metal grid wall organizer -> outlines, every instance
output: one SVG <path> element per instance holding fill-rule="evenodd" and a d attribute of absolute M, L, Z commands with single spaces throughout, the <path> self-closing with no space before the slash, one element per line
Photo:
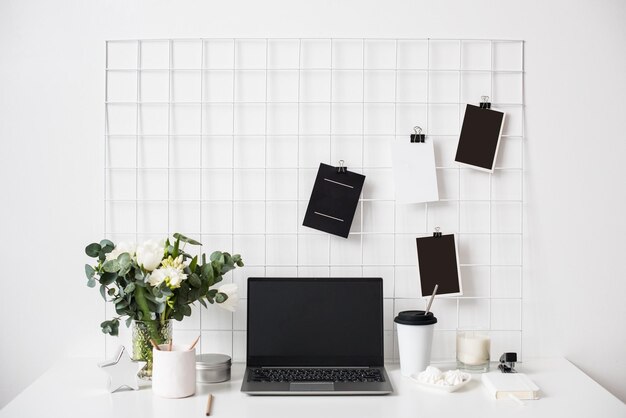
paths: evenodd
<path fill-rule="evenodd" d="M 434 339 L 433 360 L 454 359 L 456 329 L 487 329 L 492 337 L 492 359 L 504 351 L 522 351 L 523 185 L 524 104 L 523 99 L 524 41 L 494 40 L 378 39 L 182 39 L 110 41 L 106 42 L 105 233 L 110 239 L 140 241 L 179 232 L 201 239 L 207 252 L 218 249 L 242 254 L 247 266 L 228 276 L 240 285 L 241 302 L 235 314 L 215 308 L 194 310 L 194 315 L 176 326 L 177 338 L 190 340 L 202 332 L 201 351 L 230 353 L 236 361 L 245 360 L 246 305 L 246 278 L 252 276 L 381 276 L 384 280 L 385 354 L 390 362 L 398 358 L 393 318 L 401 310 L 424 307 L 424 300 L 418 297 L 415 237 L 430 235 L 435 227 L 457 234 L 465 296 L 436 299 L 433 309 L 439 320 Z M 350 169 L 367 176 L 349 239 L 338 238 L 301 226 L 319 162 L 336 165 L 341 158 Z M 394 141 L 407 141 L 417 124 L 434 140 L 441 201 L 417 205 L 395 205 L 389 145 Z M 496 167 L 493 175 L 461 167 L 453 161 L 465 104 L 479 102 L 482 95 L 489 95 L 493 106 L 508 113 Z"/>

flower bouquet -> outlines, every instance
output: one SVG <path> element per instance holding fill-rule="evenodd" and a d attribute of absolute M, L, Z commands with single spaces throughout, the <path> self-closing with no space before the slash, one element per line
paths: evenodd
<path fill-rule="evenodd" d="M 212 253 L 208 259 L 205 254 L 193 256 L 184 251 L 186 245 L 202 245 L 198 242 L 176 232 L 173 243 L 169 238 L 160 242 L 149 240 L 140 245 L 121 242 L 116 245 L 108 239 L 90 244 L 84 249 L 87 255 L 96 259 L 97 265 L 85 265 L 87 284 L 91 288 L 99 284 L 100 293 L 105 301 L 114 303 L 117 316 L 101 323 L 102 333 L 117 336 L 120 319 L 126 317 L 126 326 L 133 324 L 133 359 L 147 362 L 140 374 L 141 378 L 151 378 L 152 350 L 150 338 L 159 344 L 171 342 L 171 319 L 179 321 L 192 314 L 191 304 L 197 302 L 206 307 L 208 302 L 232 311 L 237 301 L 237 285 L 231 284 L 216 286 L 227 272 L 244 265 L 240 255 L 217 251 Z"/>

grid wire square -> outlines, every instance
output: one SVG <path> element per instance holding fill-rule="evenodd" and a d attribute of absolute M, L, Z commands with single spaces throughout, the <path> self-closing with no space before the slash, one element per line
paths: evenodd
<path fill-rule="evenodd" d="M 512 267 L 494 266 L 491 270 L 491 296 L 495 298 L 522 298 L 522 267 Z"/>
<path fill-rule="evenodd" d="M 505 168 L 510 169 L 514 168 L 518 169 L 522 169 L 522 155 L 523 151 L 522 149 L 523 143 L 521 138 L 508 137 L 500 142 L 495 168 Z"/>
<path fill-rule="evenodd" d="M 172 104 L 170 112 L 170 133 L 176 135 L 200 135 L 202 130 L 201 126 L 202 124 L 201 118 L 202 112 L 201 104 Z"/>
<path fill-rule="evenodd" d="M 429 61 L 431 69 L 455 70 L 460 68 L 460 42 L 455 40 L 431 40 L 429 47 Z"/>
<path fill-rule="evenodd" d="M 363 89 L 364 85 L 363 76 L 363 71 L 359 70 L 334 70 L 332 73 L 332 87 L 331 96 L 333 102 L 359 102 L 363 101 Z"/>
<path fill-rule="evenodd" d="M 490 233 L 490 202 L 460 202 L 460 233 Z"/>
<path fill-rule="evenodd" d="M 395 138 L 391 136 L 378 135 L 378 136 L 369 135 L 363 138 L 363 160 L 364 167 L 373 168 L 387 168 L 392 166 L 391 147 Z"/>
<path fill-rule="evenodd" d="M 451 71 L 441 72 L 434 71 L 430 73 L 429 82 L 430 103 L 457 103 L 459 96 L 459 72 L 449 72 Z"/>
<path fill-rule="evenodd" d="M 493 102 L 497 103 L 522 104 L 522 73 L 493 73 L 493 96 L 492 98 Z"/>
<path fill-rule="evenodd" d="M 262 69 L 266 67 L 266 61 L 267 55 L 266 50 L 268 41 L 259 39 L 239 39 L 234 42 L 236 42 L 235 55 L 235 67 L 239 69 Z"/>
<path fill-rule="evenodd" d="M 364 169 L 362 174 L 366 175 L 366 179 L 361 196 L 365 199 L 375 199 L 394 200 L 394 188 L 389 186 L 393 183 L 393 174 L 391 169 Z"/>
<path fill-rule="evenodd" d="M 299 133 L 302 135 L 323 135 L 330 134 L 331 126 L 331 104 L 309 103 L 299 105 Z"/>
<path fill-rule="evenodd" d="M 202 330 L 225 330 L 230 331 L 233 327 L 233 313 L 221 308 L 213 303 L 206 308 L 202 307 L 201 312 Z M 239 309 L 240 305 L 236 308 Z"/>
<path fill-rule="evenodd" d="M 490 265 L 490 238 L 489 234 L 460 234 L 458 237 L 458 250 L 459 260 L 461 264 L 482 265 Z"/>
<path fill-rule="evenodd" d="M 267 76 L 267 100 L 270 102 L 298 102 L 299 86 L 299 73 L 297 70 L 291 71 L 273 71 L 269 70 Z"/>
<path fill-rule="evenodd" d="M 331 264 L 336 266 L 341 265 L 357 265 L 361 263 L 361 240 L 356 236 L 350 236 L 346 239 L 340 237 L 332 236 L 330 238 L 330 260 Z"/>
<path fill-rule="evenodd" d="M 293 263 L 293 260 L 297 258 L 298 250 L 297 252 L 298 237 L 294 235 L 275 235 L 267 235 L 266 240 L 267 249 L 266 260 L 267 264 L 274 265 L 289 264 Z"/>
<path fill-rule="evenodd" d="M 397 73 L 397 101 L 400 102 L 426 103 L 428 99 L 428 86 L 429 74 L 425 71 L 421 71 L 399 70 Z"/>
<path fill-rule="evenodd" d="M 404 265 L 417 266 L 417 258 L 416 237 L 411 234 L 396 234 L 395 237 L 395 251 L 394 264 Z"/>
<path fill-rule="evenodd" d="M 398 69 L 427 69 L 429 60 L 428 54 L 429 46 L 429 41 L 425 40 L 398 40 L 398 50 L 397 65 Z"/>
<path fill-rule="evenodd" d="M 201 227 L 201 201 L 191 202 L 174 201 L 170 203 L 169 218 L 170 231 L 178 232 L 188 236 L 199 232 Z"/>
<path fill-rule="evenodd" d="M 200 69 L 202 66 L 202 51 L 203 45 L 201 40 L 174 40 L 172 43 L 172 68 L 177 69 Z"/>
<path fill-rule="evenodd" d="M 301 70 L 299 75 L 300 79 L 299 93 L 300 97 L 300 102 L 304 103 L 309 102 L 330 102 L 332 85 L 331 82 L 331 70 Z"/>
<path fill-rule="evenodd" d="M 203 170 L 202 177 L 202 200 L 229 200 L 233 198 L 233 174 L 231 170 L 219 169 L 209 169 Z"/>
<path fill-rule="evenodd" d="M 202 74 L 200 70 L 195 71 L 172 71 L 171 82 L 172 101 L 177 102 L 200 102 L 202 90 L 201 88 L 202 80 Z"/>
<path fill-rule="evenodd" d="M 493 42 L 493 69 L 499 71 L 523 71 L 523 42 Z"/>
<path fill-rule="evenodd" d="M 494 299 L 491 300 L 491 327 L 495 330 L 521 330 L 521 324 L 522 320 L 521 315 L 522 311 L 521 300 L 515 299 Z"/>
<path fill-rule="evenodd" d="M 459 302 L 459 323 L 458 325 L 460 329 L 479 330 L 485 330 L 490 328 L 490 301 L 485 299 L 461 299 Z"/>
<path fill-rule="evenodd" d="M 124 71 L 107 71 L 106 96 L 106 100 L 110 102 L 135 102 L 137 99 L 137 76 L 136 72 Z"/>
<path fill-rule="evenodd" d="M 331 137 L 331 165 L 338 166 L 338 160 L 344 160 L 344 166 L 348 166 L 348 170 L 352 170 L 356 167 L 362 167 L 362 153 L 363 137 L 359 136 L 337 135 Z"/>
<path fill-rule="evenodd" d="M 435 156 L 435 163 L 437 167 L 453 168 L 458 142 L 458 136 L 440 136 L 433 140 Z M 406 135 L 401 138 L 406 141 Z"/>
<path fill-rule="evenodd" d="M 199 168 L 201 164 L 201 136 L 173 136 L 170 139 L 169 155 L 170 161 L 169 167 L 174 168 L 179 168 L 183 169 L 194 168 Z"/>
<path fill-rule="evenodd" d="M 378 234 L 374 235 L 361 235 L 363 248 L 362 253 L 362 263 L 367 264 L 389 265 L 393 264 L 394 252 L 394 234 Z"/>
<path fill-rule="evenodd" d="M 239 70 L 235 72 L 234 90 L 236 102 L 265 102 L 268 93 L 266 81 L 266 75 L 265 71 L 251 70 Z"/>
<path fill-rule="evenodd" d="M 395 267 L 395 298 L 418 298 L 420 295 L 420 290 L 418 276 L 417 265 L 413 266 L 401 266 Z"/>
<path fill-rule="evenodd" d="M 330 146 L 331 142 L 330 135 L 326 136 L 305 136 L 307 135 L 299 137 L 299 160 L 300 174 L 302 174 L 302 169 L 309 170 L 313 168 L 317 170 L 321 162 L 330 163 Z"/>
<path fill-rule="evenodd" d="M 106 146 L 107 144 L 105 167 L 114 168 L 134 168 L 136 163 L 136 154 L 137 138 L 132 136 L 114 136 L 107 138 Z"/>
<path fill-rule="evenodd" d="M 427 215 L 428 221 L 427 230 L 431 231 L 438 227 L 445 233 L 453 233 L 459 231 L 459 212 L 458 214 L 459 206 L 458 202 L 450 201 L 441 201 L 439 202 L 433 202 L 427 203 L 428 209 Z"/>
<path fill-rule="evenodd" d="M 168 216 L 169 210 L 167 202 L 141 202 L 137 202 L 137 233 L 154 234 L 165 234 L 169 233 L 168 228 Z"/>
<path fill-rule="evenodd" d="M 168 192 L 170 200 L 201 200 L 201 171 L 198 169 L 170 169 Z"/>
<path fill-rule="evenodd" d="M 234 133 L 237 135 L 264 135 L 266 130 L 266 126 L 267 110 L 264 104 L 241 103 L 237 103 L 234 109 L 235 113 L 234 128 Z"/>
<path fill-rule="evenodd" d="M 491 41 L 467 40 L 463 40 L 461 45 L 462 49 L 462 60 L 461 67 L 465 70 L 490 70 L 491 64 Z"/>
<path fill-rule="evenodd" d="M 234 199 L 239 200 L 247 201 L 254 200 L 265 200 L 265 174 L 264 170 L 258 169 L 252 170 L 236 170 L 234 177 Z"/>
<path fill-rule="evenodd" d="M 230 39 L 210 39 L 203 42 L 204 53 L 203 56 L 204 58 L 203 67 L 209 69 L 222 69 L 233 68 L 234 62 L 235 41 Z"/>
<path fill-rule="evenodd" d="M 521 249 L 522 243 L 522 237 L 518 234 L 501 234 L 491 236 L 491 259 L 493 264 L 500 265 L 510 265 L 514 266 L 521 265 L 522 259 Z"/>
<path fill-rule="evenodd" d="M 114 200 L 133 200 L 136 195 L 136 185 L 135 187 L 136 173 L 134 169 L 108 169 L 108 178 L 106 184 L 107 186 L 105 195 L 107 199 Z"/>
<path fill-rule="evenodd" d="M 274 39 L 272 40 L 268 40 L 267 51 L 267 64 L 268 68 L 273 69 L 279 68 L 280 69 L 296 69 L 299 67 L 300 51 L 300 41 L 296 39 Z"/>
<path fill-rule="evenodd" d="M 233 153 L 233 140 L 232 136 L 206 136 L 202 138 L 202 150 L 201 161 L 202 167 L 211 168 L 228 168 L 232 167 Z"/>
<path fill-rule="evenodd" d="M 140 45 L 141 51 L 141 69 L 169 69 L 169 41 L 163 40 L 143 40 Z"/>
<path fill-rule="evenodd" d="M 265 150 L 266 140 L 264 136 L 249 136 L 242 135 L 234 137 L 234 168 L 263 168 L 265 163 Z"/>
<path fill-rule="evenodd" d="M 394 69 L 396 64 L 396 50 L 397 40 L 365 40 L 364 50 L 365 49 L 364 65 L 366 69 Z"/>
<path fill-rule="evenodd" d="M 298 177 L 298 173 L 296 169 L 290 170 L 280 169 L 278 170 L 266 169 L 266 199 L 271 200 L 297 200 Z"/>
<path fill-rule="evenodd" d="M 202 233 L 221 234 L 229 234 L 233 232 L 233 203 L 231 202 L 218 201 L 216 202 L 206 201 L 202 203 Z"/>
<path fill-rule="evenodd" d="M 202 91 L 202 100 L 206 102 L 232 102 L 235 82 L 234 75 L 232 70 L 203 70 Z"/>
<path fill-rule="evenodd" d="M 302 39 L 300 65 L 302 69 L 318 68 L 330 68 L 331 64 L 331 40 L 327 39 Z"/>
<path fill-rule="evenodd" d="M 523 220 L 522 206 L 521 202 L 492 202 L 491 219 L 491 230 L 495 233 L 522 233 L 522 218 Z"/>
<path fill-rule="evenodd" d="M 426 134 L 430 134 L 437 133 L 429 131 L 429 122 L 428 105 L 424 104 L 404 104 L 398 103 L 396 106 L 396 134 L 405 133 L 405 135 L 410 135 L 413 131 L 414 126 L 420 126 Z"/>
<path fill-rule="evenodd" d="M 107 112 L 106 117 L 106 131 L 108 135 L 134 135 L 136 132 L 137 106 L 134 104 L 121 104 L 118 103 L 114 104 L 107 104 L 106 108 Z"/>
<path fill-rule="evenodd" d="M 170 132 L 169 108 L 167 104 L 150 104 L 144 103 L 139 105 L 139 123 L 138 132 L 143 135 L 168 135 Z"/>
<path fill-rule="evenodd" d="M 297 248 L 298 252 L 297 259 L 297 264 L 302 265 L 329 265 L 329 237 L 326 235 L 304 235 L 300 234 L 298 238 Z"/>
<path fill-rule="evenodd" d="M 105 205 L 105 215 L 107 231 L 104 231 L 108 234 L 118 234 L 134 232 L 136 228 L 135 216 L 137 208 L 136 209 L 137 202 L 125 201 L 107 201 Z"/>
<path fill-rule="evenodd" d="M 462 280 L 463 280 L 463 295 L 469 297 L 479 297 L 488 298 L 490 295 L 490 282 L 491 280 L 490 267 L 484 266 L 463 266 L 465 267 L 460 267 Z"/>
<path fill-rule="evenodd" d="M 140 87 L 139 98 L 141 102 L 158 102 L 162 103 L 170 101 L 170 77 L 168 71 L 142 71 L 140 74 Z"/>
<path fill-rule="evenodd" d="M 244 262 L 251 266 L 261 266 L 265 265 L 265 239 L 264 235 L 239 235 L 235 234 L 233 237 L 233 242 L 235 253 L 242 254 L 245 260 Z"/>
<path fill-rule="evenodd" d="M 233 331 L 216 331 L 212 330 L 208 331 L 203 330 L 201 333 L 201 348 L 204 353 L 219 353 L 232 356 L 233 347 L 232 343 L 233 339 Z"/>
<path fill-rule="evenodd" d="M 205 104 L 202 108 L 203 115 L 202 126 L 202 133 L 208 135 L 232 135 L 235 123 L 233 114 L 234 110 L 234 105 L 230 104 Z"/>
<path fill-rule="evenodd" d="M 106 53 L 107 60 L 106 64 L 108 69 L 137 69 L 137 61 L 138 41 L 109 41 L 106 43 L 107 51 L 107 55 Z"/>
<path fill-rule="evenodd" d="M 482 96 L 488 96 L 492 90 L 491 85 L 491 74 L 487 72 L 463 72 L 461 76 L 460 93 L 461 103 L 466 103 L 475 104 L 480 102 Z M 465 106 L 462 106 L 462 111 L 465 112 Z"/>
<path fill-rule="evenodd" d="M 461 183 L 460 186 L 460 198 L 463 200 L 490 200 L 490 189 L 491 175 L 488 173 L 472 169 L 461 169 L 460 176 Z"/>
<path fill-rule="evenodd" d="M 266 160 L 266 168 L 298 168 L 298 136 L 292 136 L 276 135 L 267 138 L 266 149 L 267 153 Z"/>
<path fill-rule="evenodd" d="M 267 105 L 266 128 L 267 135 L 297 135 L 299 127 L 298 124 L 298 118 L 299 110 L 297 104 L 281 104 L 271 103 Z"/>
<path fill-rule="evenodd" d="M 291 201 L 289 202 L 267 202 L 266 207 L 266 224 L 268 233 L 296 233 L 298 229 L 299 221 L 296 201 Z"/>
<path fill-rule="evenodd" d="M 438 189 L 439 198 L 442 200 L 451 199 L 456 199 L 459 195 L 459 175 L 457 169 L 443 169 L 441 168 L 436 170 Z"/>
<path fill-rule="evenodd" d="M 393 232 L 394 228 L 394 202 L 388 201 L 390 202 L 362 202 L 363 208 L 363 232 Z"/>
<path fill-rule="evenodd" d="M 395 227 L 396 231 L 400 233 L 425 233 L 427 229 L 426 226 L 426 204 L 408 204 L 404 205 L 400 204 L 396 204 Z"/>
<path fill-rule="evenodd" d="M 332 39 L 332 64 L 334 68 L 353 69 L 362 68 L 364 60 L 363 54 L 364 46 L 362 40 L 346 39 Z"/>
<path fill-rule="evenodd" d="M 247 359 L 247 339 L 246 332 L 242 331 L 233 331 L 233 354 L 232 361 L 237 362 L 245 362 Z"/>
<path fill-rule="evenodd" d="M 168 200 L 168 190 L 167 186 L 168 182 L 168 173 L 166 169 L 143 169 L 138 171 L 137 184 L 137 199 L 142 200 L 148 199 L 151 200 Z"/>
<path fill-rule="evenodd" d="M 369 135 L 388 135 L 394 132 L 395 128 L 395 106 L 392 104 L 376 104 L 370 103 L 365 105 L 364 114 L 364 134 Z"/>
<path fill-rule="evenodd" d="M 365 89 L 364 94 L 364 100 L 367 102 L 381 102 L 394 103 L 396 96 L 396 75 L 390 71 L 376 71 L 369 70 L 365 71 L 364 86 Z"/>

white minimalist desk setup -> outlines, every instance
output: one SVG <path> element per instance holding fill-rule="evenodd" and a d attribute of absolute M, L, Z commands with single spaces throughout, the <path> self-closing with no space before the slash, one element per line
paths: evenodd
<path fill-rule="evenodd" d="M 481 374 L 474 375 L 472 381 L 457 392 L 446 394 L 418 388 L 414 382 L 401 376 L 397 364 L 386 364 L 394 390 L 394 394 L 378 396 L 250 396 L 240 392 L 245 364 L 237 363 L 232 366 L 232 380 L 222 383 L 197 385 L 197 391 L 194 396 L 182 399 L 165 399 L 154 395 L 148 385 L 137 391 L 107 392 L 106 376 L 96 365 L 97 359 L 69 359 L 61 362 L 45 373 L 0 412 L 2 418 L 58 417 L 69 418 L 134 418 L 143 417 L 166 418 L 191 418 L 204 416 L 208 392 L 214 395 L 211 416 L 229 418 L 318 417 L 322 418 L 339 417 L 345 418 L 416 417 L 531 417 L 536 418 L 573 417 L 623 418 L 626 414 L 626 406 L 564 358 L 528 360 L 517 368 L 530 376 L 541 389 L 541 399 L 519 404 L 513 400 L 492 400 L 480 382 Z"/>

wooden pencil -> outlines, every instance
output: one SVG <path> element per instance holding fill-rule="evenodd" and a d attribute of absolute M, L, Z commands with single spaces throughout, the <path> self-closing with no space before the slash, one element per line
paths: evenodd
<path fill-rule="evenodd" d="M 206 411 L 206 416 L 210 416 L 211 414 L 211 409 L 213 396 L 210 392 L 208 395 L 208 397 Z"/>

